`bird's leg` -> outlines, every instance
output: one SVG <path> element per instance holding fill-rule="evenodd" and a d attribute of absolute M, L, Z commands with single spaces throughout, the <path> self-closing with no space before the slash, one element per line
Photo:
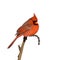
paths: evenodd
<path fill-rule="evenodd" d="M 23 51 L 24 45 L 27 39 L 27 37 L 24 37 L 23 40 L 21 47 L 18 45 L 19 51 L 20 51 L 18 56 L 18 60 L 21 60 L 22 53 Z"/>
<path fill-rule="evenodd" d="M 38 45 L 40 45 L 40 37 L 39 39 L 38 35 L 31 35 L 37 37 L 38 39 Z"/>

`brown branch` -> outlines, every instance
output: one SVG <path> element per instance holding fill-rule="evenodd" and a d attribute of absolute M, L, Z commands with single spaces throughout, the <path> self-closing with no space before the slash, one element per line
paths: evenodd
<path fill-rule="evenodd" d="M 24 37 L 24 39 L 22 43 L 21 48 L 18 44 L 19 51 L 18 60 L 21 60 L 23 50 L 25 43 L 27 39 L 27 37 Z"/>
<path fill-rule="evenodd" d="M 21 60 L 23 50 L 25 43 L 27 39 L 27 37 L 24 37 L 24 39 L 22 43 L 21 48 L 18 44 L 19 51 L 18 60 Z M 40 38 L 36 35 L 32 35 L 38 38 L 38 45 L 40 45 Z"/>

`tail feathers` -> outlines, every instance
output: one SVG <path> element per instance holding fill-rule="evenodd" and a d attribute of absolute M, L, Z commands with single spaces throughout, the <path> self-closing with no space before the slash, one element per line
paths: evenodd
<path fill-rule="evenodd" d="M 19 36 L 16 36 L 16 37 L 8 47 L 9 49 L 11 47 Z"/>

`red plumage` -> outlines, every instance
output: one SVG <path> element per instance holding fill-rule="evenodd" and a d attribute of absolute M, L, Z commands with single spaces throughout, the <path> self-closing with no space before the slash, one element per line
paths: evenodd
<path fill-rule="evenodd" d="M 39 26 L 37 22 L 38 20 L 35 14 L 34 15 L 34 16 L 29 19 L 27 19 L 29 20 L 25 22 L 22 26 L 18 28 L 16 35 L 16 37 L 13 41 L 8 47 L 9 49 L 11 47 L 18 37 L 22 36 L 23 35 L 25 37 L 34 35 L 38 30 L 39 28 Z"/>

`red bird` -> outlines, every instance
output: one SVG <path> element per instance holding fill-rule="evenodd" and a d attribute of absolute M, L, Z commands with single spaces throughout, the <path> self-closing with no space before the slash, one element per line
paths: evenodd
<path fill-rule="evenodd" d="M 16 35 L 16 37 L 13 41 L 8 47 L 9 49 L 11 47 L 16 40 L 18 38 L 23 35 L 23 36 L 27 38 L 27 36 L 32 36 L 37 32 L 39 28 L 39 24 L 37 22 L 38 20 L 35 14 L 34 15 L 34 16 L 29 19 L 27 19 L 29 20 L 25 22 L 22 26 L 18 28 Z"/>

